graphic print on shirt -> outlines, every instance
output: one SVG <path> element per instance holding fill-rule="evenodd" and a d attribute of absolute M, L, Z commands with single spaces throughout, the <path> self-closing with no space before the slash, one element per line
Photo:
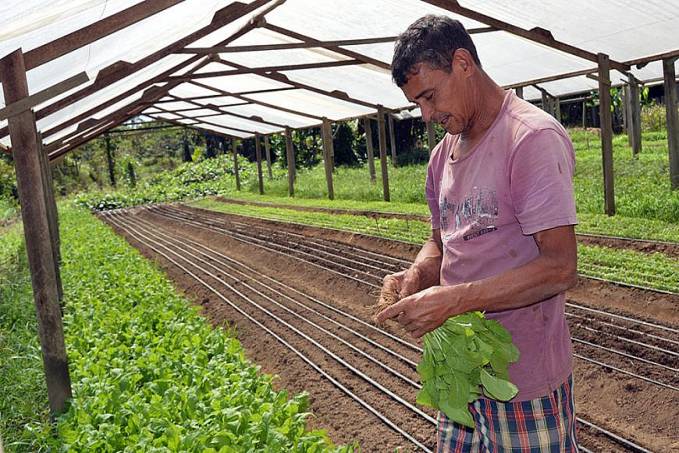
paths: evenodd
<path fill-rule="evenodd" d="M 498 204 L 495 190 L 483 187 L 473 187 L 472 191 L 460 202 L 449 200 L 442 192 L 439 198 L 440 222 L 442 233 L 442 239 L 446 241 L 461 234 L 462 238 L 466 241 L 497 230 L 496 223 L 498 215 Z"/>

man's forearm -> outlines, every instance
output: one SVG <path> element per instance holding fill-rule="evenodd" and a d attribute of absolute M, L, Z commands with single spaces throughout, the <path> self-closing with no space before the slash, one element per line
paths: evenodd
<path fill-rule="evenodd" d="M 439 231 L 435 230 L 434 234 L 430 238 L 423 246 L 412 265 L 409 271 L 418 273 L 420 283 L 418 290 L 422 290 L 440 284 L 440 272 L 442 260 L 442 252 L 440 246 L 435 238 Z"/>

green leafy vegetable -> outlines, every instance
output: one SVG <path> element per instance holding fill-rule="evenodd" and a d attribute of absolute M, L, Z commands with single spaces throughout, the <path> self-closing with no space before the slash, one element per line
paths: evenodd
<path fill-rule="evenodd" d="M 502 401 L 508 401 L 518 393 L 517 387 L 509 381 L 508 370 L 509 363 L 516 362 L 519 357 L 519 351 L 512 343 L 512 338 L 508 331 L 496 321 L 487 319 L 479 312 L 470 312 L 448 319 L 442 326 L 424 336 L 424 348 L 423 357 L 417 368 L 423 385 L 417 396 L 417 403 L 443 411 L 450 419 L 472 428 L 474 424 L 467 405 L 479 398 L 482 393 L 491 398 Z"/>

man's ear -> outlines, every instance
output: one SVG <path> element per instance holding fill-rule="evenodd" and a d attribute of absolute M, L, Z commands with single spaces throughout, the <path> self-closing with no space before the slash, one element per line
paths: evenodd
<path fill-rule="evenodd" d="M 475 65 L 474 60 L 470 52 L 466 49 L 462 48 L 459 48 L 454 51 L 453 56 L 452 66 L 455 67 L 456 66 L 461 69 L 464 74 L 469 75 L 474 71 Z"/>

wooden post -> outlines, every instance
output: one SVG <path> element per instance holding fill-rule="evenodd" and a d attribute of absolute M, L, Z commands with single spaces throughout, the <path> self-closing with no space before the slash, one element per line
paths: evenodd
<path fill-rule="evenodd" d="M 630 79 L 629 88 L 629 102 L 628 129 L 631 130 L 632 147 L 634 156 L 638 155 L 642 149 L 641 122 L 641 102 L 639 90 L 639 85 L 636 79 L 632 76 Z"/>
<path fill-rule="evenodd" d="M 60 239 L 57 207 L 54 195 L 52 175 L 48 158 L 43 149 L 42 139 L 41 134 L 36 132 L 38 147 L 38 152 L 41 167 L 45 201 L 45 205 L 47 210 L 48 223 L 53 255 L 55 274 L 57 286 L 58 299 L 60 303 L 60 307 L 62 307 L 63 297 L 63 286 L 60 271 L 61 258 L 60 249 Z"/>
<path fill-rule="evenodd" d="M 430 153 L 431 154 L 437 144 L 435 136 L 435 124 L 432 122 L 427 122 L 426 125 L 427 130 L 428 142 Z"/>
<path fill-rule="evenodd" d="M 333 201 L 334 197 L 333 174 L 333 167 L 331 161 L 334 147 L 332 137 L 332 133 L 330 121 L 326 118 L 323 118 L 322 128 L 323 156 L 328 194 L 328 198 Z"/>
<path fill-rule="evenodd" d="M 72 395 L 59 301 L 54 258 L 51 242 L 40 161 L 38 139 L 36 132 L 34 112 L 29 110 L 7 119 L 16 171 L 17 186 L 21 208 L 25 239 L 38 322 L 38 326 L 49 401 L 50 411 L 53 417 L 64 411 L 66 402 Z M 19 49 L 0 60 L 0 74 L 6 106 L 29 96 L 23 53 Z"/>
<path fill-rule="evenodd" d="M 234 161 L 234 172 L 236 183 L 236 187 L 237 191 L 241 191 L 241 185 L 239 172 L 238 153 L 238 148 L 240 144 L 238 140 L 234 139 L 232 142 L 232 146 Z"/>
<path fill-rule="evenodd" d="M 554 116 L 559 123 L 561 123 L 561 113 L 560 102 L 560 98 L 556 97 L 552 97 L 553 106 Z"/>
<path fill-rule="evenodd" d="M 515 91 L 516 96 L 522 99 L 524 98 L 523 87 L 517 87 L 516 86 Z"/>
<path fill-rule="evenodd" d="M 672 190 L 679 189 L 679 113 L 677 109 L 677 100 L 678 102 L 675 66 L 675 62 L 676 58 L 663 59 L 664 90 L 666 113 L 666 118 L 668 141 L 669 162 L 670 176 L 670 185 Z"/>
<path fill-rule="evenodd" d="M 264 194 L 263 178 L 262 165 L 261 144 L 260 135 L 256 133 L 254 139 L 255 139 L 256 161 L 257 166 L 258 182 L 260 196 Z"/>
<path fill-rule="evenodd" d="M 622 110 L 621 108 L 622 116 L 622 121 L 623 131 L 627 134 L 628 138 L 628 145 L 631 146 L 632 144 L 632 139 L 631 128 L 629 124 L 630 112 L 630 89 L 628 84 L 625 84 L 622 88 L 621 94 Z"/>
<path fill-rule="evenodd" d="M 292 139 L 292 131 L 289 127 L 285 127 L 285 132 L 286 154 L 288 170 L 288 188 L 289 196 L 294 196 L 294 192 L 295 170 L 295 164 L 294 149 Z"/>
<path fill-rule="evenodd" d="M 271 156 L 271 149 L 268 135 L 264 136 L 265 153 L 267 164 L 268 177 L 270 181 L 271 180 L 273 179 L 272 171 Z"/>
<path fill-rule="evenodd" d="M 610 64 L 608 55 L 599 52 L 598 57 L 599 108 L 601 137 L 604 186 L 604 191 L 605 213 L 610 216 L 615 215 L 614 180 L 613 158 L 611 102 L 610 87 Z"/>
<path fill-rule="evenodd" d="M 110 138 L 110 134 L 104 134 L 105 142 L 106 154 L 109 176 L 111 186 L 115 188 L 116 186 L 115 169 L 113 153 L 113 149 Z"/>
<path fill-rule="evenodd" d="M 390 137 L 391 151 L 392 164 L 395 168 L 397 165 L 397 158 L 396 143 L 394 121 L 392 114 L 388 114 L 389 130 Z"/>
<path fill-rule="evenodd" d="M 551 114 L 551 112 L 549 98 L 548 94 L 543 90 L 541 90 L 541 95 L 542 109 L 547 112 Z"/>
<path fill-rule="evenodd" d="M 364 126 L 366 137 L 366 146 L 368 163 L 370 175 L 371 182 L 376 182 L 376 175 L 374 157 L 373 138 L 370 118 L 364 118 Z"/>
<path fill-rule="evenodd" d="M 586 118 L 587 110 L 586 101 L 583 100 L 582 105 L 582 128 L 585 129 L 586 127 Z"/>
<path fill-rule="evenodd" d="M 387 159 L 386 152 L 387 154 L 386 139 L 386 128 L 384 115 L 385 115 L 384 109 L 379 105 L 377 113 L 379 136 L 378 134 L 382 178 L 383 188 L 383 201 L 390 201 L 390 196 L 388 174 Z"/>

